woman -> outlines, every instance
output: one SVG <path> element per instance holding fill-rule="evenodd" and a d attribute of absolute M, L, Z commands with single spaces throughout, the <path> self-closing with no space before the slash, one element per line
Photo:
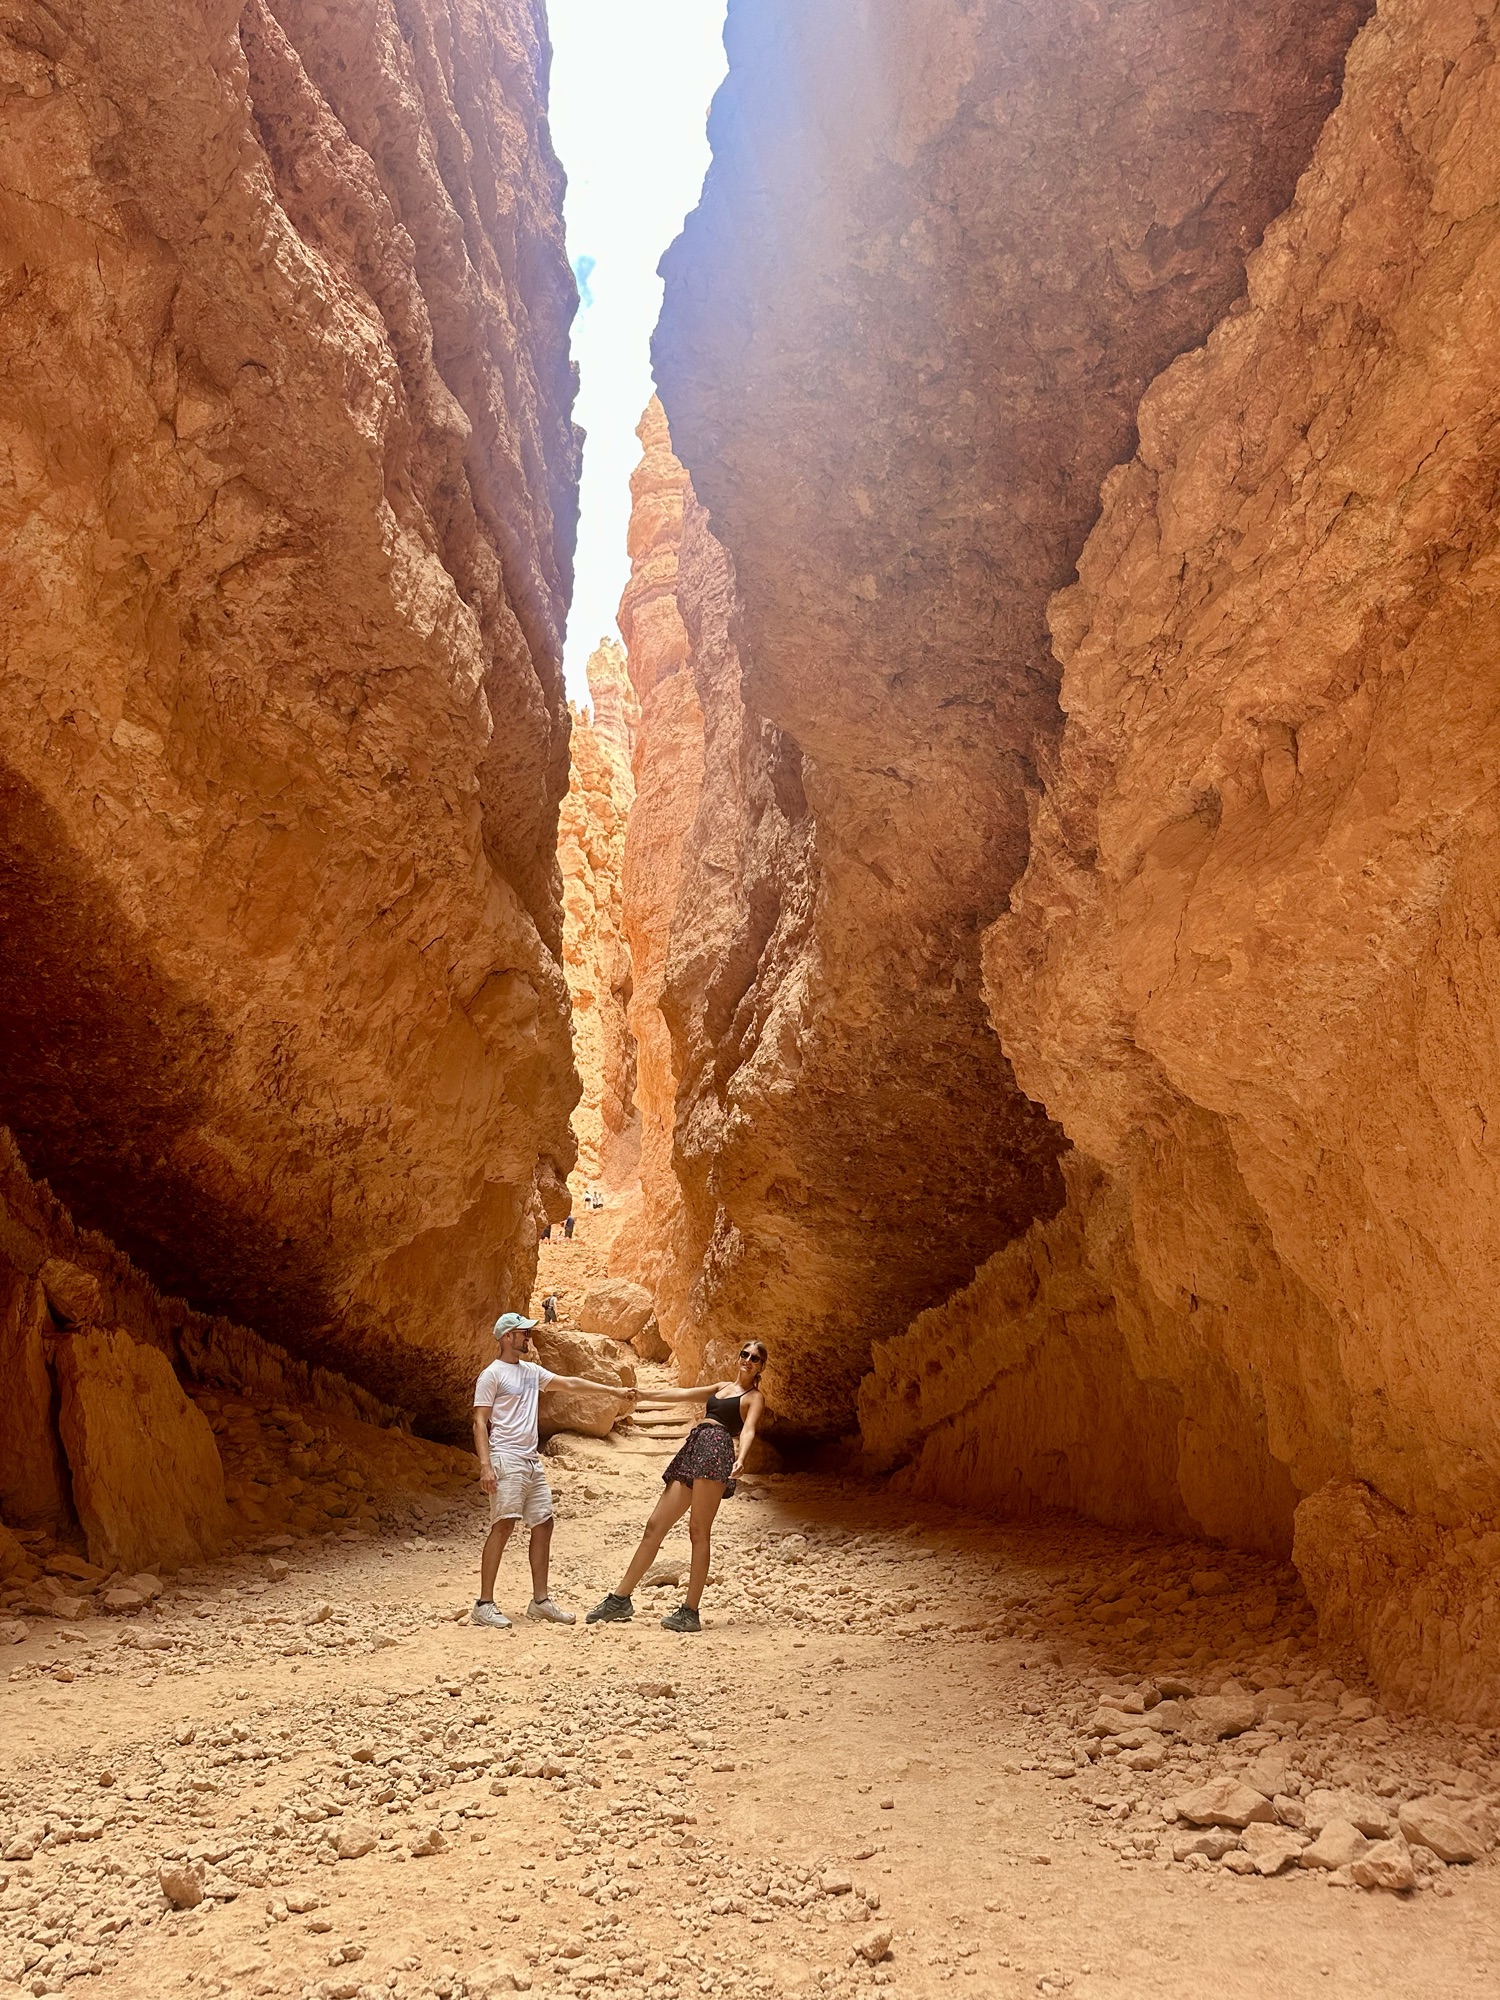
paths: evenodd
<path fill-rule="evenodd" d="M 722 1498 L 731 1495 L 752 1444 L 766 1404 L 758 1386 L 769 1354 L 763 1342 L 752 1341 L 740 1350 L 736 1381 L 650 1392 L 656 1401 L 706 1402 L 705 1420 L 696 1424 L 662 1475 L 666 1490 L 648 1520 L 639 1545 L 618 1586 L 587 1614 L 586 1623 L 629 1621 L 633 1616 L 632 1592 L 653 1561 L 671 1527 L 688 1512 L 691 1549 L 689 1580 L 685 1602 L 660 1622 L 666 1629 L 687 1634 L 702 1631 L 698 1607 L 710 1567 L 712 1522 Z"/>

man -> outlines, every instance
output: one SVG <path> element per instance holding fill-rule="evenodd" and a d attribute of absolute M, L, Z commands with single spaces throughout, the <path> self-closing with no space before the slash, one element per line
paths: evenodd
<path fill-rule="evenodd" d="M 555 1292 L 549 1294 L 543 1299 L 544 1321 L 549 1324 L 558 1322 L 558 1303 L 557 1296 Z"/>
<path fill-rule="evenodd" d="M 483 1370 L 476 1383 L 473 1415 L 475 1448 L 480 1461 L 480 1488 L 490 1495 L 490 1528 L 481 1555 L 481 1594 L 471 1613 L 472 1624 L 508 1630 L 511 1622 L 492 1600 L 501 1557 L 517 1520 L 524 1520 L 530 1530 L 529 1557 L 534 1591 L 526 1617 L 572 1625 L 576 1614 L 558 1607 L 549 1596 L 548 1574 L 553 1525 L 552 1501 L 538 1448 L 538 1403 L 541 1390 L 550 1383 L 633 1402 L 634 1391 L 582 1379 L 557 1376 L 525 1357 L 536 1322 L 509 1312 L 494 1322 L 500 1356 Z"/>

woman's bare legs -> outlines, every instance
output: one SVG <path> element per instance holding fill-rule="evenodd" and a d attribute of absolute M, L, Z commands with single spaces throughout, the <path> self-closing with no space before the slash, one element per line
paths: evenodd
<path fill-rule="evenodd" d="M 674 1481 L 665 1486 L 662 1496 L 649 1518 L 636 1551 L 614 1593 L 618 1597 L 629 1598 L 655 1558 L 667 1533 L 693 1505 L 694 1492 L 680 1482 Z"/>
<path fill-rule="evenodd" d="M 725 1482 L 697 1478 L 692 1485 L 689 1527 L 691 1547 L 689 1582 L 685 1598 L 686 1605 L 694 1610 L 698 1609 L 710 1566 L 712 1524 L 725 1489 Z"/>

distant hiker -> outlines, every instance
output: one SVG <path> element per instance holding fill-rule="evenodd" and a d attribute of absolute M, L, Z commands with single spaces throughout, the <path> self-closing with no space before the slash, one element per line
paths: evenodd
<path fill-rule="evenodd" d="M 557 1302 L 556 1292 L 547 1294 L 543 1301 L 543 1309 L 544 1321 L 549 1324 L 556 1323 L 558 1319 Z"/>
<path fill-rule="evenodd" d="M 565 1239 L 571 1240 L 574 1234 L 575 1222 L 574 1216 L 570 1213 L 564 1220 L 564 1233 Z"/>
<path fill-rule="evenodd" d="M 512 1622 L 494 1605 L 493 1590 L 502 1554 L 518 1519 L 530 1529 L 529 1556 L 534 1593 L 526 1617 L 564 1624 L 575 1623 L 575 1614 L 556 1605 L 549 1595 L 548 1573 L 554 1510 L 538 1447 L 538 1403 L 541 1390 L 549 1384 L 633 1401 L 634 1391 L 588 1380 L 555 1375 L 524 1356 L 537 1323 L 517 1313 L 506 1313 L 494 1323 L 500 1356 L 480 1373 L 474 1391 L 473 1430 L 481 1489 L 490 1496 L 490 1526 L 481 1557 L 481 1593 L 472 1610 L 471 1623 L 506 1630 Z"/>
<path fill-rule="evenodd" d="M 632 1591 L 654 1560 L 669 1529 L 688 1512 L 691 1549 L 689 1581 L 684 1604 L 660 1621 L 665 1629 L 689 1634 L 701 1631 L 699 1605 L 710 1567 L 712 1524 L 722 1498 L 732 1495 L 766 1405 L 758 1386 L 767 1361 L 767 1348 L 758 1340 L 741 1348 L 735 1382 L 654 1391 L 656 1400 L 679 1402 L 706 1401 L 705 1419 L 694 1427 L 662 1475 L 666 1490 L 648 1520 L 639 1544 L 617 1588 L 587 1614 L 586 1623 L 629 1621 L 633 1615 Z"/>
<path fill-rule="evenodd" d="M 542 1229 L 540 1241 L 551 1241 L 552 1229 L 550 1223 Z"/>

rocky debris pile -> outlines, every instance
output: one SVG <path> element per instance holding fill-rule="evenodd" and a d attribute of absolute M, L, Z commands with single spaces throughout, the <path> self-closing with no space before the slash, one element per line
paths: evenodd
<path fill-rule="evenodd" d="M 234 1543 L 261 1549 L 331 1533 L 375 1530 L 420 1521 L 474 1484 L 472 1455 L 386 1428 L 321 1411 L 307 1412 L 201 1387 L 192 1396 L 222 1460 Z M 54 1530 L 0 1528 L 0 1643 L 24 1641 L 27 1620 L 81 1621 L 100 1615 L 130 1616 L 162 1600 L 165 1580 L 191 1584 L 192 1565 L 131 1571 L 90 1561 Z"/>
<path fill-rule="evenodd" d="M 427 1496 L 455 1495 L 472 1484 L 475 1464 L 470 1453 L 420 1438 L 397 1426 L 379 1427 L 323 1412 L 308 1411 L 199 1387 L 192 1397 L 212 1425 L 225 1470 L 225 1487 L 240 1538 L 253 1539 L 269 1530 L 303 1536 L 349 1527 L 397 1526 L 422 1517 Z"/>

